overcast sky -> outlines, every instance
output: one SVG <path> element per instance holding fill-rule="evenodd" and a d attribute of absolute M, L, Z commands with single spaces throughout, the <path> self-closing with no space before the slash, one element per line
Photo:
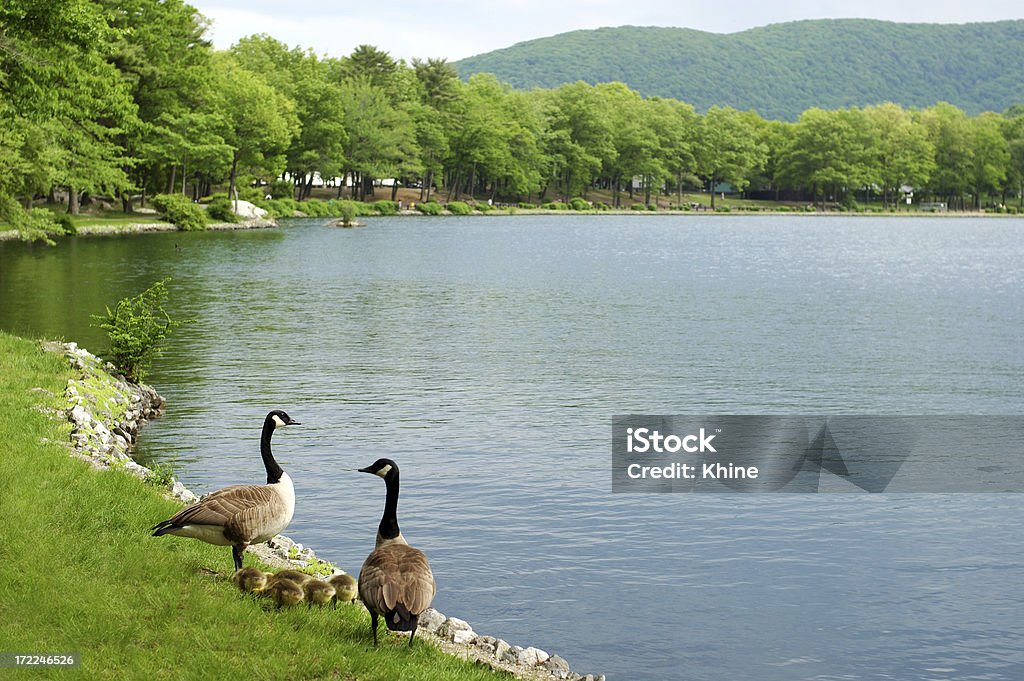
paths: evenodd
<path fill-rule="evenodd" d="M 904 22 L 960 23 L 1024 18 L 1024 3 L 1020 0 L 789 0 L 778 2 L 739 0 L 433 0 L 429 2 L 345 0 L 192 0 L 192 4 L 213 23 L 210 33 L 217 48 L 226 48 L 243 36 L 264 32 L 292 46 L 302 46 L 330 56 L 347 56 L 358 44 L 371 44 L 401 59 L 441 57 L 452 61 L 533 39 L 573 30 L 623 25 L 684 27 L 725 34 L 772 23 L 815 18 L 870 18 Z"/>

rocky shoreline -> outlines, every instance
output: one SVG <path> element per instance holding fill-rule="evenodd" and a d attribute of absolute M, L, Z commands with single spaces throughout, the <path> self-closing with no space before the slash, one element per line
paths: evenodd
<path fill-rule="evenodd" d="M 97 469 L 121 469 L 145 481 L 165 484 L 169 495 L 187 504 L 200 498 L 174 478 L 141 465 L 132 459 L 130 452 L 143 425 L 163 413 L 166 401 L 151 387 L 126 381 L 116 373 L 114 367 L 73 343 L 48 342 L 43 344 L 45 350 L 64 355 L 78 375 L 69 381 L 65 391 L 66 408 L 61 416 L 71 422 L 70 445 L 72 456 L 86 460 Z M 421 615 L 419 631 L 446 652 L 513 675 L 517 678 L 533 680 L 604 681 L 604 675 L 575 673 L 563 658 L 535 647 L 521 647 L 491 636 L 478 635 L 465 620 L 446 616 L 432 608 Z M 318 559 L 313 551 L 280 534 L 268 543 L 248 548 L 263 562 L 278 567 L 306 567 L 315 563 L 342 573 L 335 565 Z"/>

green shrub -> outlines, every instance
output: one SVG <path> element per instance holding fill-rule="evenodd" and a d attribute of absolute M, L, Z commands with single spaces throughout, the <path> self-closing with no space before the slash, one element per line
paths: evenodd
<path fill-rule="evenodd" d="M 569 205 L 561 202 L 550 202 L 542 205 L 541 208 L 549 210 L 569 210 Z"/>
<path fill-rule="evenodd" d="M 106 306 L 106 315 L 92 315 L 95 325 L 107 332 L 110 343 L 110 359 L 127 380 L 134 382 L 142 380 L 155 355 L 159 354 L 162 341 L 184 322 L 172 319 L 164 307 L 168 294 L 165 283 L 170 279 L 158 281 L 135 297 L 120 299 L 113 310 Z"/>
<path fill-rule="evenodd" d="M 204 230 L 206 226 L 206 212 L 199 206 L 183 195 L 177 194 L 163 194 L 152 197 L 151 203 L 162 217 L 177 227 L 179 231 L 197 231 Z"/>
<path fill-rule="evenodd" d="M 631 210 L 637 211 L 641 211 L 646 210 L 646 206 L 644 204 L 638 203 L 633 203 L 631 206 Z"/>
<path fill-rule="evenodd" d="M 535 204 L 526 202 L 521 202 L 517 204 L 519 209 L 534 209 L 537 207 Z"/>
<path fill-rule="evenodd" d="M 447 208 L 452 214 L 460 216 L 470 215 L 473 211 L 472 207 L 467 203 L 460 201 L 452 201 L 447 204 Z"/>
<path fill-rule="evenodd" d="M 593 209 L 589 202 L 582 198 L 577 197 L 570 200 L 569 205 L 570 208 L 575 211 L 585 211 Z"/>
<path fill-rule="evenodd" d="M 657 209 L 657 205 L 655 204 L 648 204 L 647 206 L 647 210 L 650 211 L 656 211 Z"/>
<path fill-rule="evenodd" d="M 266 192 L 262 195 L 270 194 L 273 199 L 292 199 L 295 195 L 295 186 L 292 181 L 282 180 L 277 180 L 262 188 Z"/>
<path fill-rule="evenodd" d="M 592 206 L 600 211 L 606 211 L 611 210 L 611 206 L 603 202 L 597 202 Z"/>
<path fill-rule="evenodd" d="M 298 204 L 298 207 L 301 212 L 311 217 L 327 217 L 332 215 L 331 208 L 328 202 L 317 199 L 309 199 Z"/>
<path fill-rule="evenodd" d="M 77 228 L 68 214 L 60 214 L 56 216 L 56 221 L 63 234 L 68 235 L 77 235 Z"/>
<path fill-rule="evenodd" d="M 226 194 L 218 194 L 213 196 L 207 205 L 207 215 L 211 218 L 220 222 L 235 223 L 239 222 L 239 216 L 233 211 L 233 203 Z"/>
<path fill-rule="evenodd" d="M 430 201 L 428 202 L 423 202 L 416 204 L 416 210 L 425 215 L 430 215 L 434 216 L 441 215 L 443 209 L 441 205 L 434 201 Z"/>
<path fill-rule="evenodd" d="M 372 206 L 373 211 L 382 216 L 392 216 L 398 214 L 398 207 L 396 202 L 388 200 L 377 200 Z"/>
<path fill-rule="evenodd" d="M 493 206 L 488 203 L 478 203 L 473 207 L 482 213 L 486 213 L 492 210 Z"/>
<path fill-rule="evenodd" d="M 265 200 L 266 195 L 270 193 L 268 187 L 239 186 L 237 189 L 239 200 L 244 200 L 256 204 L 261 201 Z"/>
<path fill-rule="evenodd" d="M 729 206 L 716 206 L 715 212 L 726 213 L 732 212 L 731 211 L 731 207 Z"/>
<path fill-rule="evenodd" d="M 267 210 L 271 217 L 280 218 L 285 218 L 294 217 L 295 212 L 299 209 L 299 205 L 294 199 L 288 198 L 279 199 L 263 200 L 255 202 L 258 206 Z"/>

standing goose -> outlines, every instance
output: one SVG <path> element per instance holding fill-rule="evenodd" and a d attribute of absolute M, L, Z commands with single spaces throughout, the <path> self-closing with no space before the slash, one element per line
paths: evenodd
<path fill-rule="evenodd" d="M 195 538 L 210 544 L 232 547 L 235 570 L 241 569 L 243 553 L 247 545 L 265 542 L 285 529 L 293 517 L 295 497 L 292 481 L 274 459 L 271 449 L 271 438 L 275 428 L 300 424 L 282 410 L 274 410 L 267 415 L 262 429 L 261 452 L 267 475 L 267 485 L 239 485 L 227 487 L 210 493 L 197 503 L 183 509 L 170 518 L 154 526 L 153 536 L 172 535 Z"/>
<path fill-rule="evenodd" d="M 387 629 L 394 631 L 410 631 L 409 647 L 413 642 L 420 614 L 428 608 L 436 591 L 436 584 L 426 555 L 421 551 L 409 546 L 400 531 L 397 520 L 397 507 L 399 492 L 399 468 L 393 460 L 382 458 L 370 466 L 358 471 L 380 476 L 386 483 L 386 502 L 376 538 L 375 549 L 365 560 L 360 571 L 358 582 L 359 597 L 370 612 L 374 644 L 377 647 L 377 633 L 378 617 L 383 615 Z"/>

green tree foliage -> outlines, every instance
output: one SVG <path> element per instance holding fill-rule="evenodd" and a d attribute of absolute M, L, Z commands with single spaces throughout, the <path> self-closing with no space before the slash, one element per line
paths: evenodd
<path fill-rule="evenodd" d="M 697 133 L 697 141 L 694 149 L 697 175 L 707 183 L 711 194 L 711 208 L 715 207 L 716 185 L 726 182 L 741 190 L 749 183 L 751 175 L 765 166 L 769 150 L 760 139 L 756 114 L 741 112 L 728 107 L 713 107 L 702 118 Z"/>
<path fill-rule="evenodd" d="M 214 60 L 215 96 L 216 106 L 222 117 L 222 136 L 231 151 L 231 163 L 229 177 L 229 195 L 237 199 L 237 181 L 240 170 L 273 177 L 285 169 L 285 153 L 299 125 L 295 115 L 293 102 L 266 83 L 262 77 L 241 67 L 231 54 L 218 54 Z"/>
<path fill-rule="evenodd" d="M 921 187 L 927 183 L 935 169 L 935 147 L 928 138 L 926 129 L 912 113 L 893 103 L 888 103 L 865 108 L 864 113 L 868 121 L 873 141 L 869 146 L 869 153 L 873 156 L 871 160 L 873 180 L 883 189 L 883 200 L 886 207 L 901 186 Z"/>

